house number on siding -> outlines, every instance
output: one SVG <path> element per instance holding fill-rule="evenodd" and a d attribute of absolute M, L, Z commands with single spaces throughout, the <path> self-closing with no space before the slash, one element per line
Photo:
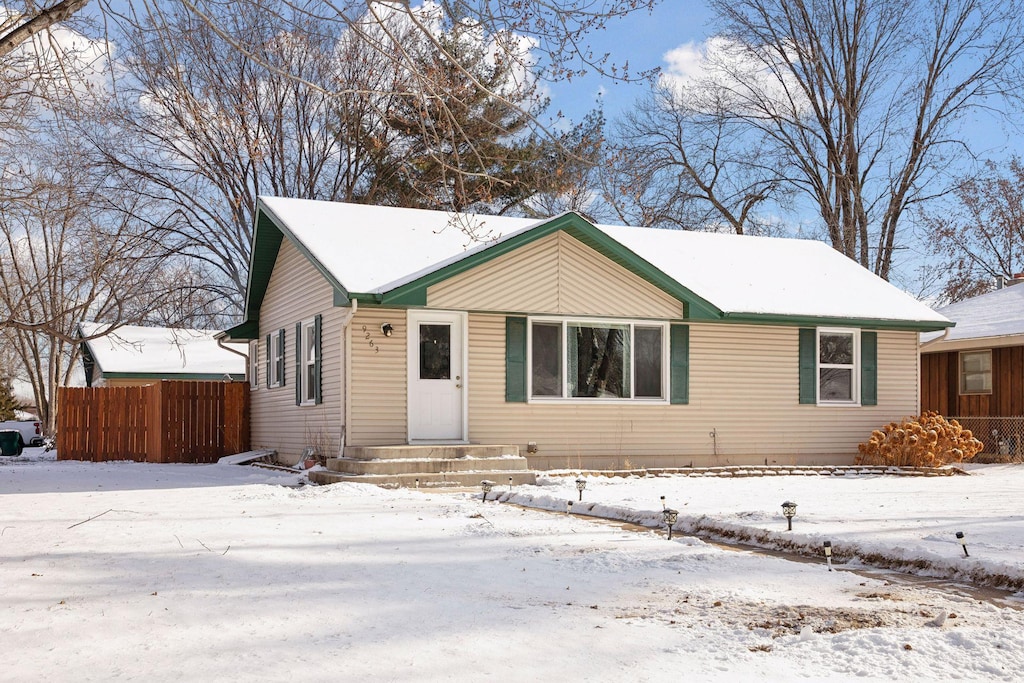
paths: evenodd
<path fill-rule="evenodd" d="M 366 325 L 362 325 L 362 330 L 364 334 L 364 337 L 368 342 L 369 347 L 373 349 L 375 353 L 379 353 L 379 347 L 376 346 Z"/>

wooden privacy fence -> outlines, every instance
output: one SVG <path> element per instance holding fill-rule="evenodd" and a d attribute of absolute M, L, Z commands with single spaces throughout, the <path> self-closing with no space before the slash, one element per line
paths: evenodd
<path fill-rule="evenodd" d="M 245 382 L 163 381 L 140 387 L 100 387 L 88 388 L 68 387 L 59 389 L 59 406 L 57 424 L 57 459 L 98 461 L 127 460 L 153 462 L 210 463 L 224 456 L 249 450 L 249 385 Z"/>

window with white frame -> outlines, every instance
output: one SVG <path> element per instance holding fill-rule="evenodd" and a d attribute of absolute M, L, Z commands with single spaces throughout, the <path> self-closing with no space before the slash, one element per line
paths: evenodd
<path fill-rule="evenodd" d="M 251 389 L 255 390 L 259 388 L 259 340 L 254 340 L 249 342 L 249 380 Z"/>
<path fill-rule="evenodd" d="M 990 349 L 981 351 L 965 351 L 959 353 L 960 367 L 960 394 L 992 394 L 992 353 Z"/>
<path fill-rule="evenodd" d="M 665 400 L 667 381 L 667 325 L 657 323 L 537 318 L 530 321 L 529 347 L 530 361 L 530 395 L 532 399 Z"/>
<path fill-rule="evenodd" d="M 299 392 L 301 405 L 315 404 L 316 400 L 317 385 L 319 380 L 318 373 L 318 364 L 319 346 L 316 321 L 313 319 L 302 322 L 300 328 L 301 333 L 299 343 L 301 353 L 299 361 L 300 367 L 299 377 L 300 387 Z"/>
<path fill-rule="evenodd" d="M 860 401 L 859 389 L 859 357 L 860 331 L 841 328 L 819 328 L 817 332 L 818 386 L 818 403 L 835 403 L 856 404 Z"/>
<path fill-rule="evenodd" d="M 267 349 L 267 387 L 280 387 L 283 383 L 284 361 L 284 329 L 279 329 L 274 333 L 267 335 L 266 341 Z"/>

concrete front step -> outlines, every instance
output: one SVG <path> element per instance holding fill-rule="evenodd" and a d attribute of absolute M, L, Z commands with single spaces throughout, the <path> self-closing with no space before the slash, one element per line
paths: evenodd
<path fill-rule="evenodd" d="M 389 474 L 348 474 L 327 470 L 313 470 L 308 473 L 309 479 L 315 484 L 329 484 L 343 482 L 364 483 L 391 488 L 447 488 L 468 487 L 479 488 L 481 480 L 490 480 L 495 482 L 495 490 L 501 490 L 509 485 L 516 486 L 536 483 L 536 473 L 531 471 L 514 470 L 496 471 Z"/>
<path fill-rule="evenodd" d="M 326 461 L 326 469 L 345 474 L 378 474 L 382 475 L 427 473 L 432 474 L 477 471 L 527 470 L 527 460 L 520 456 L 506 456 L 485 458 L 471 457 L 440 459 L 433 458 L 413 459 L 390 459 L 368 460 L 346 458 L 331 458 Z"/>
<path fill-rule="evenodd" d="M 429 459 L 492 458 L 504 456 L 519 456 L 519 449 L 517 445 L 483 444 L 459 444 L 455 445 L 441 444 L 377 446 L 345 446 L 343 458 L 357 460 L 398 460 L 405 459 L 418 460 Z"/>

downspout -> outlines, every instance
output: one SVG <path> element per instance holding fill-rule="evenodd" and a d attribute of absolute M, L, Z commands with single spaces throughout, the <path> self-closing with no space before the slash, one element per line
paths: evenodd
<path fill-rule="evenodd" d="M 344 423 L 341 430 L 340 438 L 339 457 L 344 455 L 347 430 L 350 423 L 350 394 L 349 390 L 351 371 L 351 348 L 350 339 L 347 330 L 358 309 L 358 299 L 350 299 L 350 311 L 342 318 L 341 325 L 342 337 L 341 342 L 343 346 L 342 350 L 344 359 L 344 382 L 342 388 L 343 412 L 342 416 Z"/>
<path fill-rule="evenodd" d="M 236 349 L 230 348 L 224 345 L 224 333 L 220 333 L 214 336 L 218 347 L 222 349 L 245 358 L 246 377 L 248 375 L 249 363 L 249 355 Z"/>

